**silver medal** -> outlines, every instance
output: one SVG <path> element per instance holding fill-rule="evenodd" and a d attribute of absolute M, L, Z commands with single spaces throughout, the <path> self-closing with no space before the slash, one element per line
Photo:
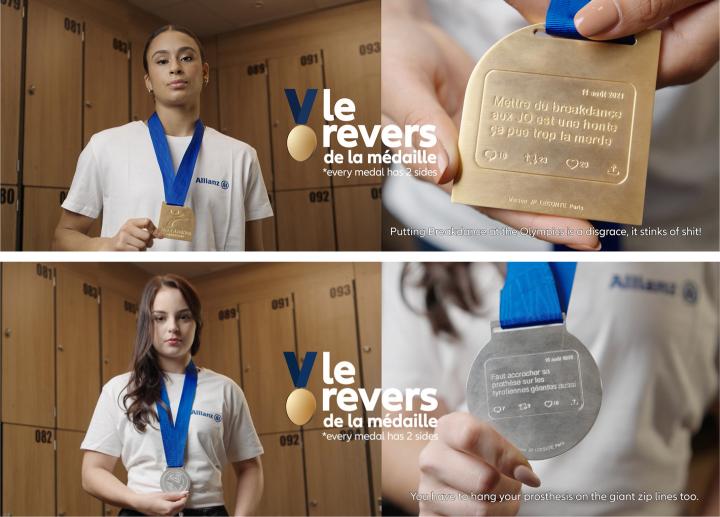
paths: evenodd
<path fill-rule="evenodd" d="M 191 485 L 191 480 L 185 469 L 178 467 L 168 468 L 163 472 L 160 480 L 160 484 L 162 492 L 177 492 L 190 491 Z"/>
<path fill-rule="evenodd" d="M 593 425 L 601 406 L 602 386 L 598 368 L 592 356 L 581 342 L 568 332 L 564 323 L 504 330 L 497 322 L 493 322 L 491 339 L 478 354 L 470 370 L 466 391 L 469 410 L 477 418 L 491 424 L 529 459 L 536 460 L 551 458 L 566 452 L 583 439 Z"/>

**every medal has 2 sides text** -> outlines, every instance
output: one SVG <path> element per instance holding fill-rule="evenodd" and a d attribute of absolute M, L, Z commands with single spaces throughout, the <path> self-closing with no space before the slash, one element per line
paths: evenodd
<path fill-rule="evenodd" d="M 326 387 L 322 389 L 322 411 L 327 413 L 323 420 L 323 426 L 328 429 L 355 428 L 362 428 L 364 424 L 363 416 L 354 416 L 361 404 L 366 412 L 373 412 L 379 403 L 385 411 L 399 414 L 395 415 L 386 414 L 382 417 L 367 417 L 367 428 L 421 428 L 432 429 L 437 426 L 437 419 L 426 414 L 438 409 L 437 388 L 407 388 L 403 390 L 392 388 L 385 389 L 377 388 L 369 391 L 364 388 L 351 388 L 356 382 L 356 368 L 350 361 L 341 361 L 332 366 L 330 352 L 322 352 L 322 379 Z M 291 368 L 291 375 L 296 386 L 300 387 L 308 381 L 310 371 L 305 371 L 305 363 L 312 369 L 313 361 L 308 361 L 308 355 L 317 353 L 307 352 L 302 369 Z M 333 400 L 344 415 L 337 415 L 330 411 Z M 298 385 L 296 374 L 305 379 Z M 402 411 L 412 412 L 412 415 L 401 415 Z"/>

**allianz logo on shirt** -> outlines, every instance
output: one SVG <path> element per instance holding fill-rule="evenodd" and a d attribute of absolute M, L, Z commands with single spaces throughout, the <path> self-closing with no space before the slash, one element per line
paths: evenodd
<path fill-rule="evenodd" d="M 208 178 L 202 177 L 197 177 L 195 183 L 211 185 L 220 187 L 224 190 L 229 189 L 229 182 L 225 180 L 216 180 Z"/>
<path fill-rule="evenodd" d="M 642 275 L 613 275 L 610 285 L 610 288 L 630 289 L 641 290 L 673 296 L 678 292 L 678 283 L 660 280 L 645 279 Z M 698 299 L 698 289 L 696 285 L 693 281 L 687 280 L 682 284 L 682 295 L 684 300 L 690 304 L 695 304 Z"/>
<path fill-rule="evenodd" d="M 219 424 L 222 420 L 222 415 L 217 413 L 210 413 L 199 410 L 193 409 L 191 413 L 191 414 L 210 418 Z"/>

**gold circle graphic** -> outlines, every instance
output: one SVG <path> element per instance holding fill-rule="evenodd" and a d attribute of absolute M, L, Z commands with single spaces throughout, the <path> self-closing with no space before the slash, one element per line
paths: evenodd
<path fill-rule="evenodd" d="M 316 409 L 316 400 L 313 394 L 305 388 L 299 388 L 291 392 L 287 399 L 286 406 L 286 411 L 288 416 L 293 423 L 300 426 L 305 425 L 312 417 Z"/>
<path fill-rule="evenodd" d="M 294 160 L 301 162 L 310 158 L 314 151 L 317 145 L 317 138 L 314 131 L 309 127 L 305 125 L 298 125 L 291 130 L 287 139 L 287 147 L 290 154 Z"/>

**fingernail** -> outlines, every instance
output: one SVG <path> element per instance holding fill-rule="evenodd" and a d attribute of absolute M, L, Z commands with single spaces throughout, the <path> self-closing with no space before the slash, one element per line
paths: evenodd
<path fill-rule="evenodd" d="M 448 166 L 448 158 L 446 152 L 442 148 L 437 154 L 437 167 L 438 173 L 435 179 L 436 183 L 439 182 Z"/>
<path fill-rule="evenodd" d="M 567 246 L 577 251 L 592 251 L 596 252 L 601 251 L 602 247 L 602 243 L 598 240 L 597 244 L 595 246 L 591 246 L 580 244 L 568 244 Z"/>
<path fill-rule="evenodd" d="M 539 477 L 528 467 L 524 465 L 520 465 L 514 469 L 513 474 L 514 479 L 528 486 L 533 487 L 539 487 L 541 484 Z"/>
<path fill-rule="evenodd" d="M 577 29 L 584 37 L 590 37 L 608 32 L 620 22 L 620 15 L 613 0 L 593 0 L 577 13 L 574 20 Z"/>

